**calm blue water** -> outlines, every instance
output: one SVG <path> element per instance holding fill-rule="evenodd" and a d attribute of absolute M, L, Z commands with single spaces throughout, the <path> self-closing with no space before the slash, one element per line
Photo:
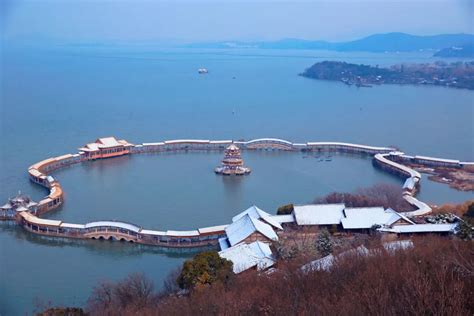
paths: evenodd
<path fill-rule="evenodd" d="M 93 48 L 64 47 L 43 49 L 9 48 L 2 53 L 1 119 L 0 203 L 20 190 L 39 200 L 46 192 L 28 181 L 26 170 L 29 165 L 47 157 L 76 151 L 78 147 L 99 137 L 113 135 L 136 143 L 178 138 L 233 139 L 267 137 L 279 137 L 294 141 L 343 141 L 381 145 L 396 145 L 408 153 L 474 160 L 474 92 L 436 87 L 388 86 L 360 89 L 335 82 L 316 81 L 297 76 L 303 69 L 320 60 L 337 59 L 351 62 L 387 65 L 402 62 L 431 62 L 427 54 L 340 54 L 325 52 L 251 50 L 235 51 L 207 51 L 141 48 Z M 67 193 L 65 206 L 48 216 L 74 222 L 84 222 L 99 219 L 118 219 L 157 229 L 189 229 L 228 222 L 231 216 L 253 204 L 272 212 L 281 204 L 310 202 L 315 197 L 334 191 L 348 191 L 380 182 L 402 184 L 400 180 L 373 168 L 369 159 L 335 155 L 332 162 L 318 162 L 301 154 L 245 152 L 243 157 L 254 173 L 244 178 L 223 178 L 211 172 L 221 159 L 219 153 L 153 154 L 125 157 L 74 166 L 55 173 Z M 99 279 L 121 279 L 131 272 L 144 271 L 159 287 L 164 277 L 190 255 L 122 244 L 60 241 L 31 236 L 16 228 L 0 223 L 0 314 L 11 315 L 33 310 L 38 302 L 82 305 Z M 420 198 L 435 203 L 463 201 L 473 196 L 424 179 Z M 202 66 L 210 69 L 209 75 L 198 75 L 196 70 Z"/>

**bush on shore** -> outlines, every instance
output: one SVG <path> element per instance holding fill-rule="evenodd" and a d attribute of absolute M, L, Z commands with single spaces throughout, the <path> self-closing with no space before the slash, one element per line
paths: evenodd
<path fill-rule="evenodd" d="M 184 262 L 182 270 L 176 281 L 180 288 L 188 290 L 211 284 L 218 281 L 221 282 L 225 282 L 233 275 L 232 262 L 220 257 L 218 253 L 214 251 L 207 251 L 209 252 L 204 252 L 197 255 L 191 260 L 187 260 Z"/>
<path fill-rule="evenodd" d="M 371 207 L 382 206 L 385 208 L 391 208 L 397 211 L 409 211 L 413 209 L 403 198 L 403 191 L 401 187 L 396 185 L 381 183 L 370 187 L 357 189 L 355 193 L 344 193 L 334 192 L 314 200 L 314 204 L 343 203 L 348 207 Z"/>

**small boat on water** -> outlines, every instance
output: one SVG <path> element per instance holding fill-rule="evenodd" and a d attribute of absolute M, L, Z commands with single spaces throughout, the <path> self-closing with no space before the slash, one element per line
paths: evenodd
<path fill-rule="evenodd" d="M 208 72 L 209 71 L 205 68 L 199 68 L 198 71 L 199 74 L 207 74 Z"/>

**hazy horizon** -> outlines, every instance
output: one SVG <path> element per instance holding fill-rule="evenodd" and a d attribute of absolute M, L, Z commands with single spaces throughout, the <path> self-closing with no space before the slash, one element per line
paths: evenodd
<path fill-rule="evenodd" d="M 474 34 L 474 4 L 469 0 L 385 1 L 310 1 L 292 2 L 259 0 L 254 2 L 246 1 L 239 2 L 191 1 L 158 1 L 154 2 L 142 1 L 133 2 L 125 1 L 116 2 L 104 1 L 10 1 L 3 1 L 0 15 L 3 38 L 9 41 L 23 41 L 104 42 L 179 42 L 183 43 L 215 41 L 269 41 L 292 38 L 311 40 L 323 40 L 336 42 L 352 40 L 378 33 L 401 32 L 416 35 L 428 35 L 458 33 Z"/>

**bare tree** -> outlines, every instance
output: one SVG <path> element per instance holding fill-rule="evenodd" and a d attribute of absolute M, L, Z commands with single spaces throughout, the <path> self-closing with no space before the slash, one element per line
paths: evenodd
<path fill-rule="evenodd" d="M 88 301 L 87 311 L 92 315 L 112 315 L 134 313 L 143 312 L 158 302 L 154 290 L 154 284 L 141 273 L 135 273 L 130 275 L 125 279 L 116 283 L 108 281 L 99 283 L 94 289 Z"/>
<path fill-rule="evenodd" d="M 180 266 L 170 272 L 167 276 L 163 282 L 163 290 L 161 291 L 161 295 L 168 295 L 174 293 L 175 293 L 180 290 L 180 289 L 176 280 L 177 280 L 181 272 Z"/>
<path fill-rule="evenodd" d="M 403 192 L 402 187 L 390 184 L 381 183 L 367 188 L 360 188 L 355 191 L 355 193 L 344 193 L 334 192 L 322 197 L 314 199 L 314 203 L 320 204 L 331 203 L 343 203 L 349 207 L 369 207 L 382 206 L 386 208 L 392 208 L 398 211 L 407 211 L 412 209 L 410 205 L 403 199 Z"/>
<path fill-rule="evenodd" d="M 120 306 L 124 307 L 130 305 L 131 305 L 138 309 L 146 307 L 150 301 L 154 290 L 154 286 L 152 282 L 145 277 L 143 273 L 135 273 L 130 275 L 124 280 L 118 283 L 115 287 L 114 295 L 116 298 Z"/>

